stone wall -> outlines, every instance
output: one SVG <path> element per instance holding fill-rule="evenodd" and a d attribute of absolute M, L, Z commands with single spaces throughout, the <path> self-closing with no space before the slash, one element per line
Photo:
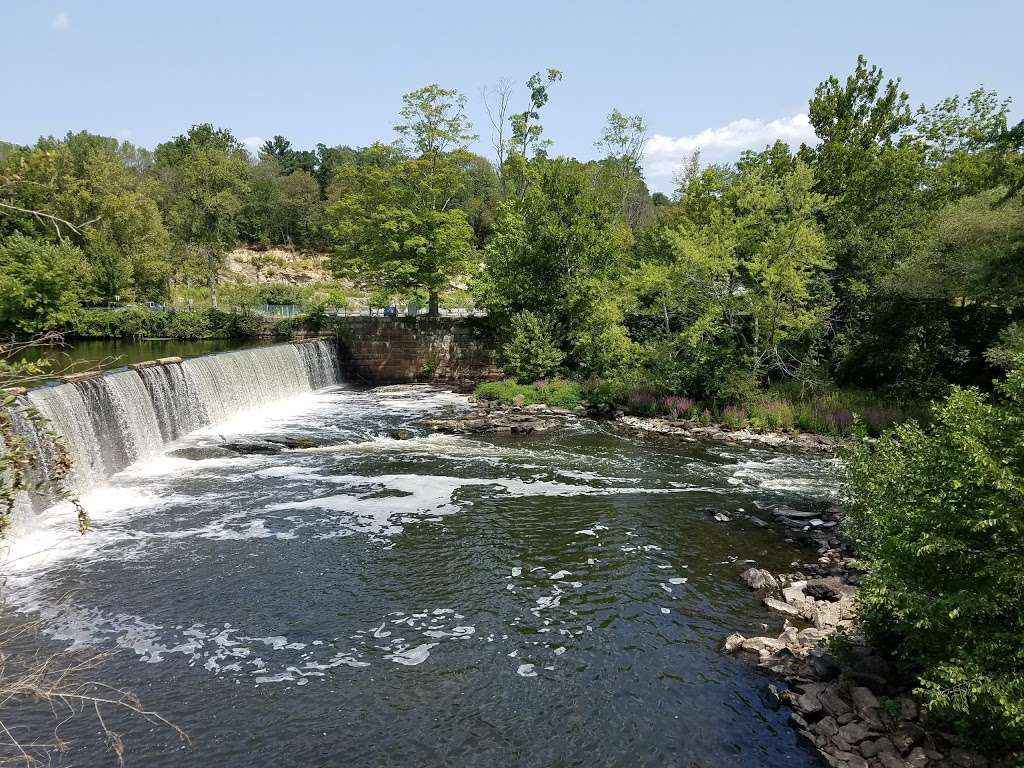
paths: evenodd
<path fill-rule="evenodd" d="M 435 382 L 458 386 L 469 387 L 482 380 L 500 378 L 501 374 L 495 362 L 495 346 L 485 320 L 480 318 L 378 317 L 347 317 L 338 320 L 339 356 L 344 375 L 352 381 L 376 385 L 416 382 Z"/>

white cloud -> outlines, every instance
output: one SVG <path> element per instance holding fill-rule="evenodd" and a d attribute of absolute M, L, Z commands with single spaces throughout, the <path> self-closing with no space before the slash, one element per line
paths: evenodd
<path fill-rule="evenodd" d="M 807 115 L 800 113 L 795 115 L 769 121 L 747 118 L 736 120 L 718 128 L 709 128 L 690 136 L 673 137 L 657 134 L 648 139 L 643 160 L 645 175 L 652 189 L 668 192 L 673 188 L 673 176 L 681 164 L 686 161 L 693 152 L 699 149 L 702 164 L 733 161 L 746 149 L 760 150 L 779 139 L 796 148 L 802 143 L 814 144 L 816 139 Z"/>
<path fill-rule="evenodd" d="M 261 137 L 254 136 L 241 139 L 241 142 L 249 152 L 249 153 L 255 157 L 259 157 L 260 148 L 266 140 Z"/>
<path fill-rule="evenodd" d="M 71 20 L 69 14 L 65 11 L 61 11 L 54 16 L 51 22 L 51 28 L 56 31 L 61 32 L 69 31 L 71 28 Z"/>

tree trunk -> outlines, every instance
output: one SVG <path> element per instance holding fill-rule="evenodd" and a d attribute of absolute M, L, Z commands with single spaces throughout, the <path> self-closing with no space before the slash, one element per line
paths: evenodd
<path fill-rule="evenodd" d="M 211 251 L 208 255 L 209 286 L 211 305 L 214 309 L 218 308 L 217 289 L 218 276 L 216 266 L 216 259 Z"/>
<path fill-rule="evenodd" d="M 438 293 L 432 290 L 429 292 L 428 307 L 428 316 L 433 317 L 439 317 L 439 300 Z"/>

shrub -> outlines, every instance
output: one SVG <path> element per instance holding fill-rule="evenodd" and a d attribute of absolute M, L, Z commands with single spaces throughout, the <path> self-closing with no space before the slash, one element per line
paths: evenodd
<path fill-rule="evenodd" d="M 683 396 L 672 395 L 662 398 L 660 405 L 660 410 L 672 419 L 677 420 L 691 417 L 696 408 L 696 402 L 691 398 Z"/>
<path fill-rule="evenodd" d="M 504 380 L 502 381 L 486 382 L 479 385 L 474 393 L 477 398 L 505 403 L 512 403 L 516 396 L 522 395 L 527 404 L 539 402 L 536 387 L 520 384 L 512 380 Z"/>
<path fill-rule="evenodd" d="M 748 406 L 749 418 L 752 426 L 758 429 L 766 430 L 791 429 L 795 424 L 796 416 L 793 406 L 788 400 L 780 399 L 773 399 L 765 401 L 755 401 Z"/>
<path fill-rule="evenodd" d="M 89 267 L 79 249 L 69 244 L 55 244 L 30 238 L 16 233 L 0 242 L 0 327 L 3 331 L 36 332 L 60 328 L 73 319 L 90 282 Z"/>
<path fill-rule="evenodd" d="M 861 446 L 848 465 L 852 502 L 847 528 L 870 570 L 861 592 L 864 629 L 878 644 L 919 669 L 919 690 L 933 715 L 945 719 L 988 746 L 1024 744 L 1024 547 L 1024 370 L 1012 371 L 991 399 L 974 389 L 955 389 L 945 402 L 934 407 L 932 425 L 926 429 L 912 421 L 888 430 L 873 448 Z"/>
<path fill-rule="evenodd" d="M 613 408 L 620 406 L 625 402 L 630 386 L 621 381 L 613 379 L 594 379 L 590 380 L 583 385 L 584 391 L 584 397 L 591 405 Z"/>
<path fill-rule="evenodd" d="M 294 336 L 299 323 L 297 318 L 288 317 L 279 319 L 274 322 L 271 330 L 274 336 L 290 338 Z"/>
<path fill-rule="evenodd" d="M 528 311 L 521 311 L 511 318 L 509 341 L 500 349 L 504 370 L 520 382 L 527 382 L 547 377 L 556 372 L 565 357 L 555 342 L 550 325 L 536 314 Z"/>
<path fill-rule="evenodd" d="M 131 338 L 158 337 L 166 335 L 168 319 L 165 313 L 149 309 L 143 306 L 132 305 L 116 310 L 102 309 L 81 309 L 76 312 L 70 323 L 72 333 L 76 336 L 84 338 Z"/>
<path fill-rule="evenodd" d="M 585 388 L 578 383 L 561 379 L 537 381 L 533 384 L 520 384 L 511 380 L 483 383 L 477 387 L 474 394 L 480 399 L 496 401 L 508 404 L 515 403 L 526 405 L 542 403 L 552 407 L 571 409 L 578 407 L 584 398 Z"/>
<path fill-rule="evenodd" d="M 212 334 L 210 326 L 209 315 L 206 311 L 198 310 L 187 310 L 171 312 L 167 327 L 167 335 L 173 338 L 190 339 L 196 339 L 209 338 Z"/>
<path fill-rule="evenodd" d="M 647 417 L 655 416 L 659 410 L 659 398 L 655 391 L 649 388 L 642 386 L 638 386 L 629 391 L 625 399 L 625 410 L 632 415 Z"/>
<path fill-rule="evenodd" d="M 721 414 L 721 422 L 726 426 L 733 429 L 739 429 L 747 426 L 747 416 L 746 411 L 742 406 L 730 405 L 722 409 Z"/>

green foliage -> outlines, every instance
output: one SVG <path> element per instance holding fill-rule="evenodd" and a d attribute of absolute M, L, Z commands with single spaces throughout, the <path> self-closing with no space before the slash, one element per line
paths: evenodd
<path fill-rule="evenodd" d="M 886 433 L 873 449 L 861 447 L 850 464 L 850 490 L 854 502 L 849 515 L 849 531 L 871 570 L 861 591 L 864 627 L 882 644 L 920 669 L 920 689 L 933 715 L 955 721 L 979 744 L 1019 746 L 1024 742 L 1024 575 L 1024 546 L 1024 371 L 1014 370 L 997 386 L 996 396 L 987 397 L 975 389 L 956 388 L 944 402 L 936 406 L 929 430 L 910 421 Z"/>
<path fill-rule="evenodd" d="M 210 316 L 208 311 L 196 310 L 185 310 L 171 313 L 167 326 L 167 335 L 172 338 L 185 339 L 199 339 L 208 338 L 213 335 L 210 324 Z"/>
<path fill-rule="evenodd" d="M 15 234 L 0 243 L 0 330 L 32 333 L 62 327 L 72 319 L 88 286 L 89 272 L 81 250 L 71 244 L 54 244 Z"/>
<path fill-rule="evenodd" d="M 239 141 L 226 129 L 214 129 L 212 125 L 205 123 L 193 126 L 187 133 L 157 147 L 155 154 L 157 169 L 161 182 L 161 203 L 165 220 L 172 235 L 174 247 L 180 261 L 193 260 L 192 266 L 203 270 L 210 286 L 212 301 L 216 305 L 216 288 L 227 251 L 238 243 L 238 224 L 250 191 L 248 155 Z"/>
<path fill-rule="evenodd" d="M 484 307 L 501 325 L 518 312 L 528 311 L 547 318 L 568 364 L 583 374 L 600 374 L 625 364 L 632 351 L 613 292 L 612 278 L 623 268 L 632 239 L 628 228 L 593 191 L 587 171 L 578 161 L 540 159 L 530 167 L 536 176 L 521 198 L 508 199 L 502 204 L 486 254 L 487 269 L 473 286 L 478 305 Z"/>
<path fill-rule="evenodd" d="M 505 371 L 521 382 L 527 382 L 545 378 L 554 374 L 562 363 L 564 356 L 556 344 L 549 324 L 533 312 L 523 311 L 512 316 L 507 341 L 501 349 L 502 363 Z"/>
<path fill-rule="evenodd" d="M 531 384 L 522 384 L 509 380 L 482 383 L 476 389 L 473 395 L 482 400 L 489 400 L 509 404 L 531 405 L 541 403 L 552 407 L 570 410 L 579 406 L 587 393 L 587 389 L 578 383 L 561 379 L 539 380 Z"/>
<path fill-rule="evenodd" d="M 76 336 L 82 338 L 122 338 L 137 339 L 147 337 L 162 337 L 168 335 L 168 313 L 152 310 L 142 306 L 132 305 L 117 310 L 99 309 L 81 309 L 75 313 L 71 323 L 71 332 Z"/>
<path fill-rule="evenodd" d="M 276 320 L 272 327 L 272 332 L 274 336 L 280 337 L 291 338 L 294 336 L 299 325 L 299 319 L 291 317 L 287 317 Z"/>

